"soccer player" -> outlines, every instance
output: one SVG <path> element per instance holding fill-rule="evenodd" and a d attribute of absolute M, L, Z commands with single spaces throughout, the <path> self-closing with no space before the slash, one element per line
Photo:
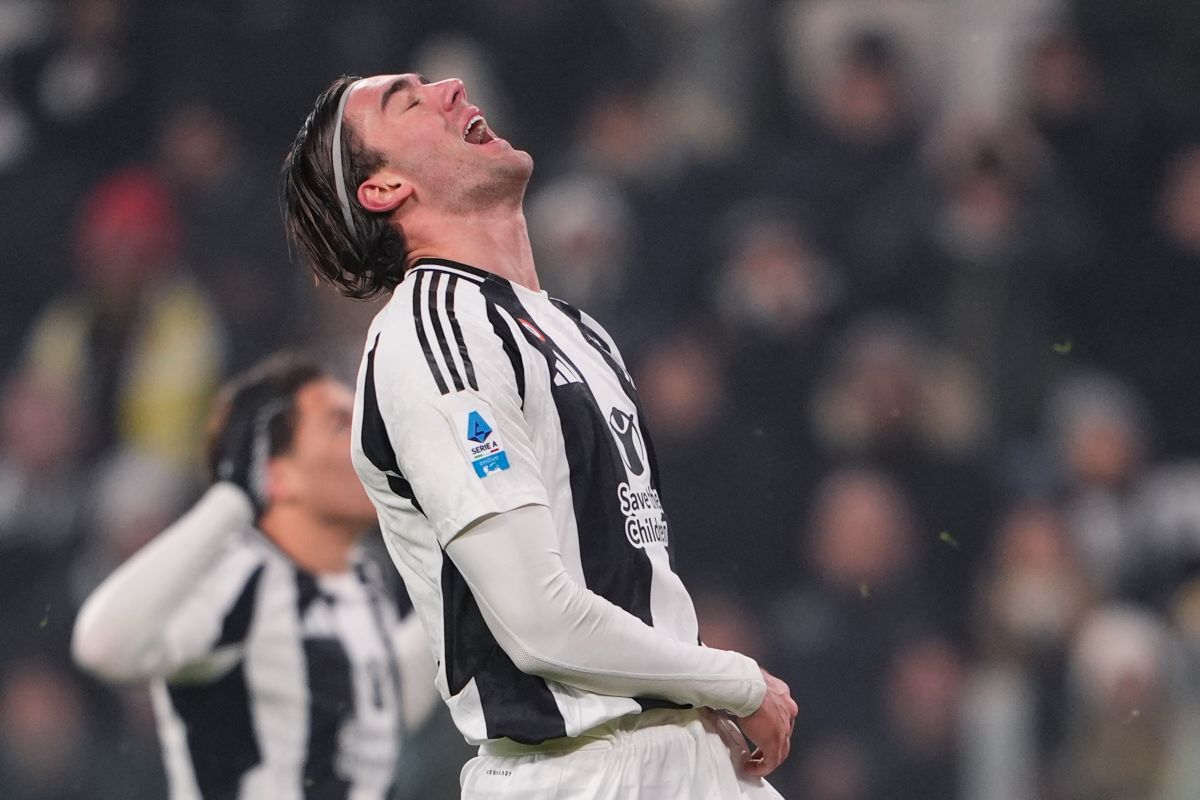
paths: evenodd
<path fill-rule="evenodd" d="M 72 652 L 80 665 L 104 679 L 120 682 L 149 680 L 172 798 L 379 799 L 389 796 L 404 731 L 419 724 L 436 704 L 433 662 L 416 616 L 399 619 L 394 597 L 355 546 L 376 519 L 350 461 L 352 391 L 311 364 L 277 356 L 225 388 L 211 423 L 208 456 L 216 482 L 190 511 L 116 570 L 86 601 L 76 622 Z"/>
<path fill-rule="evenodd" d="M 338 79 L 321 94 L 284 162 L 283 186 L 289 230 L 317 273 L 351 297 L 391 294 L 369 330 L 358 380 L 353 437 L 354 463 L 379 514 L 385 540 L 438 656 L 438 687 L 464 737 L 481 748 L 460 775 L 465 798 L 705 798 L 778 795 L 760 779 L 786 758 L 796 707 L 786 686 L 745 656 L 700 645 L 694 605 L 671 565 L 673 538 L 660 494 L 655 454 L 633 383 L 615 343 L 593 318 L 541 291 L 521 206 L 533 160 L 495 134 L 458 79 L 429 83 L 417 74 Z M 757 748 L 750 754 L 728 735 L 732 718 Z"/>

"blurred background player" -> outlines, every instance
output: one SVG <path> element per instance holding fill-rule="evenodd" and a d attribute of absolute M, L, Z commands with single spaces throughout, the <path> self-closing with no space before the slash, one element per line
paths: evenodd
<path fill-rule="evenodd" d="M 74 631 L 73 652 L 78 664 L 104 679 L 119 682 L 150 680 L 172 798 L 215 797 L 264 798 L 385 798 L 393 785 L 401 740 L 434 706 L 433 663 L 416 619 L 400 620 L 395 597 L 357 546 L 376 518 L 348 459 L 352 396 L 348 388 L 309 363 L 277 355 L 226 386 L 209 427 L 208 457 L 214 483 L 196 505 L 107 578 L 84 603 Z"/>

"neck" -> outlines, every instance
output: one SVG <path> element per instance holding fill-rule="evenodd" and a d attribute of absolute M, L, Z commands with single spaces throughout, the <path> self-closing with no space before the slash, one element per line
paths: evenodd
<path fill-rule="evenodd" d="M 350 566 L 350 552 L 363 533 L 361 529 L 346 523 L 337 523 L 319 519 L 300 509 L 275 506 L 265 512 L 259 523 L 259 527 L 293 562 L 306 571 L 314 574 L 346 572 Z"/>
<path fill-rule="evenodd" d="M 536 273 L 526 221 L 520 205 L 514 208 L 506 207 L 490 209 L 463 214 L 436 214 L 430 211 L 417 211 L 412 218 L 400 222 L 409 244 L 408 266 L 421 257 L 443 258 L 478 267 L 534 291 L 540 291 L 540 284 Z"/>

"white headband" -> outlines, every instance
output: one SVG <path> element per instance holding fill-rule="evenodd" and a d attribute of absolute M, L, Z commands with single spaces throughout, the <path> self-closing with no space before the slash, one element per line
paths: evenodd
<path fill-rule="evenodd" d="M 332 147 L 333 168 L 335 188 L 347 228 L 352 238 L 357 235 L 353 221 L 349 199 L 345 184 L 342 157 L 342 139 L 341 135 L 344 109 L 349 96 L 357 80 L 350 83 L 342 94 L 338 105 Z"/>

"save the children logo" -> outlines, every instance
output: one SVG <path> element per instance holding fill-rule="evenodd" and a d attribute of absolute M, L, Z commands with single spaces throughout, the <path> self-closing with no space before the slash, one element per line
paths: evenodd
<path fill-rule="evenodd" d="M 508 457 L 493 430 L 478 410 L 473 410 L 468 415 L 466 425 L 466 439 L 476 444 L 467 445 L 467 452 L 474 470 L 479 478 L 484 478 L 492 472 L 510 469 Z"/>
<path fill-rule="evenodd" d="M 628 541 L 633 547 L 642 549 L 654 544 L 669 545 L 668 524 L 659 494 L 653 487 L 647 486 L 641 489 L 631 487 L 627 482 L 620 482 L 617 488 L 617 497 L 621 513 L 625 516 L 624 528 Z"/>

